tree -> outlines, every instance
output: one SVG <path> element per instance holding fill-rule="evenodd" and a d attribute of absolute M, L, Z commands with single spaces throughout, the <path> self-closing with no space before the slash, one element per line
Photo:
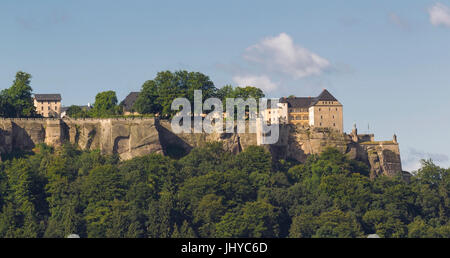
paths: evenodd
<path fill-rule="evenodd" d="M 16 112 L 12 104 L 11 103 L 7 93 L 7 90 L 4 90 L 0 92 L 0 116 L 3 117 L 14 117 Z"/>
<path fill-rule="evenodd" d="M 161 194 L 160 200 L 154 201 L 149 205 L 147 227 L 148 237 L 155 238 L 168 238 L 172 235 L 173 231 L 171 226 L 175 225 L 174 224 L 173 214 L 174 204 L 174 196 L 170 191 L 164 190 Z"/>
<path fill-rule="evenodd" d="M 304 163 L 297 165 L 273 161 L 269 152 L 259 146 L 248 147 L 241 153 L 234 155 L 224 150 L 221 143 L 211 143 L 194 149 L 185 157 L 177 160 L 158 154 L 152 154 L 121 162 L 117 155 L 102 155 L 99 150 L 91 151 L 82 151 L 72 144 L 65 144 L 58 149 L 41 144 L 34 148 L 34 154 L 21 155 L 13 159 L 7 157 L 0 164 L 0 237 L 65 237 L 73 232 L 83 237 L 287 237 L 338 237 L 353 238 L 375 233 L 382 237 L 392 238 L 397 237 L 450 237 L 449 205 L 450 171 L 428 162 L 407 183 L 400 178 L 383 176 L 372 179 L 364 171 L 368 168 L 350 159 L 335 149 L 329 149 L 318 155 L 311 155 Z"/>
<path fill-rule="evenodd" d="M 71 105 L 67 110 L 66 112 L 67 116 L 71 117 L 72 118 L 84 118 L 88 117 L 88 112 L 80 107 L 81 106 Z"/>
<path fill-rule="evenodd" d="M 268 237 L 277 237 L 279 233 L 279 228 L 277 221 L 278 214 L 274 206 L 264 201 L 258 201 L 254 202 L 247 202 L 238 212 L 228 212 L 223 216 L 221 221 L 216 225 L 217 237 L 251 237 L 255 238 Z"/>
<path fill-rule="evenodd" d="M 112 229 L 119 225 L 116 223 L 126 223 L 124 218 L 121 217 L 126 209 L 126 205 L 123 201 L 119 201 L 124 197 L 124 188 L 121 174 L 118 171 L 117 167 L 110 165 L 102 165 L 91 170 L 86 178 L 82 188 L 83 198 L 87 205 L 85 211 L 84 211 L 86 222 L 87 233 L 88 237 L 101 237 L 116 236 Z M 124 236 L 126 231 L 122 228 L 119 229 L 122 231 L 115 232 L 121 236 Z"/>
<path fill-rule="evenodd" d="M 82 189 L 87 201 L 90 203 L 99 201 L 119 199 L 124 195 L 122 176 L 118 171 L 117 167 L 109 164 L 105 165 L 99 166 L 91 170 L 86 178 Z"/>
<path fill-rule="evenodd" d="M 270 154 L 267 150 L 262 147 L 258 146 L 250 146 L 236 156 L 236 167 L 249 175 L 249 177 L 255 187 L 268 186 L 269 184 L 270 175 L 272 163 Z"/>
<path fill-rule="evenodd" d="M 235 92 L 233 88 L 234 87 L 230 85 L 226 85 L 221 88 L 217 90 L 216 94 L 217 98 L 218 98 L 224 103 L 226 102 L 226 98 L 235 98 Z"/>
<path fill-rule="evenodd" d="M 362 231 L 361 233 L 360 227 L 355 218 L 348 213 L 345 213 L 339 210 L 334 210 L 334 211 L 322 213 L 318 218 L 317 226 L 319 226 L 314 236 L 312 237 L 325 238 L 354 238 L 362 236 Z"/>
<path fill-rule="evenodd" d="M 194 212 L 194 222 L 198 225 L 196 225 L 198 229 L 200 237 L 215 237 L 215 223 L 219 222 L 221 217 L 223 216 L 225 211 L 226 211 L 226 207 L 223 203 L 223 197 L 218 196 L 214 194 L 208 194 L 203 197 L 198 206 Z"/>
<path fill-rule="evenodd" d="M 425 224 L 427 223 L 419 217 L 416 217 L 413 222 L 408 225 L 408 237 L 411 238 L 428 238 L 435 237 L 436 235 L 434 228 L 429 225 Z"/>
<path fill-rule="evenodd" d="M 138 96 L 133 106 L 133 110 L 134 108 L 138 113 L 143 114 L 156 114 L 161 113 L 162 109 L 162 107 L 158 102 L 158 89 L 155 81 L 151 80 L 150 81 L 146 81 L 143 85 L 141 91 Z"/>
<path fill-rule="evenodd" d="M 226 98 L 243 98 L 244 100 L 249 98 L 253 98 L 257 100 L 261 98 L 265 97 L 265 95 L 261 89 L 252 86 L 240 87 L 233 88 L 231 85 L 226 85 L 221 88 L 217 90 L 216 96 L 224 102 L 226 101 Z"/>
<path fill-rule="evenodd" d="M 178 111 L 171 110 L 171 105 L 174 99 L 179 98 L 187 98 L 193 106 L 194 100 L 194 90 L 202 90 L 203 101 L 208 98 L 216 96 L 216 89 L 213 82 L 208 78 L 210 77 L 198 72 L 178 71 L 174 72 L 166 71 L 163 72 L 159 72 L 156 77 L 152 80 L 145 82 L 137 99 L 135 105 L 136 110 L 141 113 L 159 113 L 164 117 L 170 116 L 176 113 Z"/>
<path fill-rule="evenodd" d="M 25 72 L 19 71 L 16 75 L 13 85 L 9 88 L 4 90 L 0 93 L 0 109 L 1 107 L 0 115 L 6 117 L 32 117 L 36 116 L 36 113 L 32 97 L 32 89 L 30 85 L 31 75 Z"/>
<path fill-rule="evenodd" d="M 264 97 L 265 96 L 262 90 L 258 88 L 251 86 L 247 86 L 245 87 L 236 87 L 234 91 L 234 94 L 235 98 L 241 98 L 245 99 L 249 98 L 253 98 L 257 100 Z"/>
<path fill-rule="evenodd" d="M 20 237 L 33 238 L 42 236 L 42 229 L 40 225 L 40 221 L 46 213 L 47 207 L 46 208 L 44 185 L 41 176 L 37 173 L 37 169 L 32 162 L 28 162 L 24 159 L 18 159 L 13 161 L 11 167 L 7 168 L 8 179 L 8 183 L 12 192 L 10 199 L 17 212 L 21 218 L 19 225 L 20 229 L 18 236 Z"/>
<path fill-rule="evenodd" d="M 228 168 L 226 163 L 230 162 L 232 156 L 230 152 L 224 150 L 222 142 L 216 142 L 214 143 L 209 143 L 202 147 L 193 149 L 189 154 L 182 158 L 179 162 L 182 166 L 180 174 L 187 177 L 191 177 L 205 174 L 212 171 L 224 171 Z"/>
<path fill-rule="evenodd" d="M 18 238 L 23 237 L 21 233 L 22 229 L 21 230 L 22 225 L 21 220 L 22 216 L 13 203 L 9 202 L 2 207 L 2 212 L 0 212 L 0 237 L 3 238 Z"/>
<path fill-rule="evenodd" d="M 178 229 L 178 227 L 175 223 L 174 226 L 174 230 L 171 237 L 174 238 L 194 238 L 196 237 L 195 233 L 186 220 L 184 220 L 180 229 Z"/>
<path fill-rule="evenodd" d="M 369 178 L 356 174 L 350 176 L 339 174 L 322 177 L 319 187 L 320 191 L 321 191 L 334 200 L 334 206 L 343 211 L 352 211 L 358 216 L 362 216 L 369 206 L 372 200 L 371 195 L 370 183 Z"/>
<path fill-rule="evenodd" d="M 117 104 L 118 100 L 117 101 L 116 93 L 113 91 L 103 91 L 105 92 L 101 92 L 96 95 L 95 102 L 92 109 L 91 109 L 89 113 L 94 117 L 105 117 L 120 114 L 120 108 Z"/>
<path fill-rule="evenodd" d="M 363 222 L 369 228 L 368 233 L 375 233 L 382 237 L 389 238 L 394 238 L 405 237 L 407 229 L 404 224 L 400 219 L 396 218 L 394 214 L 384 210 L 371 210 L 366 212 L 362 218 Z"/>
<path fill-rule="evenodd" d="M 292 238 L 311 238 L 314 234 L 318 226 L 317 223 L 317 219 L 313 215 L 307 214 L 302 214 L 293 218 L 289 233 L 290 232 L 289 236 Z"/>

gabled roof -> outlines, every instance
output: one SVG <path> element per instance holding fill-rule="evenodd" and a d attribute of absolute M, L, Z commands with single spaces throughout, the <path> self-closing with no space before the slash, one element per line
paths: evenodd
<path fill-rule="evenodd" d="M 61 101 L 61 95 L 59 94 L 34 94 L 34 98 L 38 101 Z"/>
<path fill-rule="evenodd" d="M 140 93 L 141 92 L 131 92 L 121 103 L 121 104 L 123 107 L 124 111 L 132 111 L 133 106 L 137 98 Z"/>
<path fill-rule="evenodd" d="M 319 101 L 337 101 L 337 100 L 328 90 L 324 89 L 320 95 L 316 98 Z"/>
<path fill-rule="evenodd" d="M 280 101 L 282 103 L 286 103 L 288 104 L 288 108 L 309 108 L 314 99 L 310 97 L 291 97 L 287 98 L 281 98 Z"/>
<path fill-rule="evenodd" d="M 319 96 L 315 97 L 287 97 L 289 98 L 284 97 L 279 99 L 279 103 L 286 103 L 288 104 L 288 108 L 308 108 L 315 105 L 316 104 L 320 101 L 338 101 L 330 92 L 325 89 L 324 89 Z M 268 100 L 267 108 L 270 108 L 270 100 Z"/>
<path fill-rule="evenodd" d="M 316 104 L 320 101 L 338 101 L 328 90 L 324 89 L 320 95 L 314 99 L 314 102 L 310 105 L 312 106 Z"/>

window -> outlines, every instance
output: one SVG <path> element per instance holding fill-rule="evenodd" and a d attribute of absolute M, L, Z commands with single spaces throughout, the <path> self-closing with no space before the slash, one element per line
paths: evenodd
<path fill-rule="evenodd" d="M 48 106 L 48 110 L 50 110 L 50 106 Z"/>
<path fill-rule="evenodd" d="M 320 126 L 322 126 L 322 123 L 320 123 Z"/>
<path fill-rule="evenodd" d="M 333 124 L 334 128 L 336 125 L 334 122 Z"/>
<path fill-rule="evenodd" d="M 319 108 L 319 111 L 321 111 L 321 108 Z"/>
<path fill-rule="evenodd" d="M 57 106 L 55 106 L 55 111 L 57 111 Z"/>
<path fill-rule="evenodd" d="M 42 105 L 41 108 L 42 112 L 44 109 L 44 107 Z"/>
<path fill-rule="evenodd" d="M 321 114 L 321 119 L 323 119 L 323 116 Z"/>
<path fill-rule="evenodd" d="M 333 120 L 335 118 L 334 114 L 333 116 Z"/>

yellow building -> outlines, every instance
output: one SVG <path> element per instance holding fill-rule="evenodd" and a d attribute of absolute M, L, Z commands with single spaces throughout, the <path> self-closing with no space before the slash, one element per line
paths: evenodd
<path fill-rule="evenodd" d="M 44 117 L 60 117 L 61 107 L 61 95 L 59 94 L 35 94 L 34 97 L 34 105 L 36 109 L 36 112 Z"/>
<path fill-rule="evenodd" d="M 320 95 L 316 97 L 292 97 L 286 98 L 284 97 L 279 100 L 278 108 L 274 109 L 270 109 L 270 104 L 264 114 L 265 119 L 274 123 L 276 116 L 279 120 L 279 123 L 288 123 L 306 127 L 309 126 L 327 128 L 332 128 L 340 132 L 343 132 L 343 105 L 330 93 L 325 88 Z"/>
<path fill-rule="evenodd" d="M 286 102 L 288 115 L 287 114 L 288 119 L 288 123 L 293 124 L 304 126 L 308 126 L 309 124 L 309 108 L 314 100 L 313 98 L 309 97 L 290 97 L 288 98 L 283 98 L 279 101 L 285 104 Z"/>
<path fill-rule="evenodd" d="M 332 128 L 340 132 L 343 132 L 343 105 L 333 96 L 325 89 L 314 101 L 309 108 L 309 126 L 328 128 Z"/>

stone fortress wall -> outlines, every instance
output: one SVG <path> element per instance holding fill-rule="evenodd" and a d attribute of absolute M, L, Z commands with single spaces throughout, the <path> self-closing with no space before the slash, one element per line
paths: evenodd
<path fill-rule="evenodd" d="M 10 119 L 0 118 L 0 154 L 6 154 L 18 150 L 32 150 L 37 144 L 45 143 L 51 146 L 58 146 L 67 141 L 72 143 L 84 150 L 93 150 L 98 149 L 104 154 L 117 154 L 124 160 L 152 153 L 159 153 L 172 156 L 182 156 L 188 153 L 192 148 L 201 146 L 208 142 L 222 141 L 225 149 L 237 154 L 251 145 L 258 145 L 256 133 L 218 133 L 208 134 L 204 133 L 196 134 L 192 133 L 174 134 L 171 129 L 170 121 L 153 118 L 66 119 L 46 118 L 20 118 Z M 398 144 L 395 135 L 392 141 L 375 142 L 373 135 L 358 135 L 355 129 L 350 135 L 325 128 L 306 128 L 290 124 L 280 124 L 280 140 L 274 145 L 264 145 L 276 159 L 293 159 L 301 162 L 305 161 L 308 155 L 321 153 L 327 146 L 335 147 L 352 158 L 365 162 L 371 169 L 371 176 L 373 177 L 384 174 L 391 176 L 401 173 L 402 169 Z"/>

